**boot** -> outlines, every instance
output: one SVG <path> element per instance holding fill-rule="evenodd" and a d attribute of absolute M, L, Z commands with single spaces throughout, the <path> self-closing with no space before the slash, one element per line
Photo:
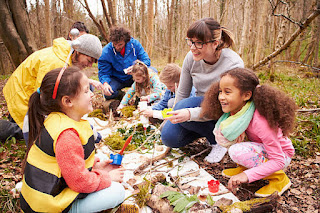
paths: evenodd
<path fill-rule="evenodd" d="M 222 176 L 226 177 L 231 178 L 231 177 L 236 175 L 239 174 L 247 169 L 247 168 L 240 165 L 237 166 L 239 167 L 234 168 L 226 169 L 222 171 Z"/>
<path fill-rule="evenodd" d="M 266 197 L 270 195 L 274 192 L 277 191 L 279 196 L 280 196 L 291 186 L 291 182 L 290 180 L 284 172 L 283 170 L 280 170 L 262 179 L 265 179 L 269 181 L 269 184 L 261 188 L 257 191 L 256 190 L 255 196 L 260 197 Z"/>

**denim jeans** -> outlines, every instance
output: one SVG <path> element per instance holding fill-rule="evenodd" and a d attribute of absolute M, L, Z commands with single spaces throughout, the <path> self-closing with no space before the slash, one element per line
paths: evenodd
<path fill-rule="evenodd" d="M 111 99 L 115 99 L 119 94 L 119 90 L 121 90 L 123 88 L 128 87 L 132 87 L 130 86 L 134 83 L 133 82 L 132 78 L 126 81 L 122 82 L 121 83 L 118 79 L 114 78 L 111 77 L 111 80 L 109 84 L 114 92 L 113 93 L 111 96 L 106 96 L 105 94 L 105 98 L 108 100 Z"/>
<path fill-rule="evenodd" d="M 213 134 L 213 130 L 215 126 L 216 121 L 214 120 L 203 122 L 198 122 L 194 121 L 186 122 L 176 124 L 172 124 L 168 119 L 161 132 L 161 137 L 163 144 L 169 147 L 175 148 L 182 147 L 190 143 L 196 139 L 203 137 L 206 137 L 210 144 L 216 144 L 215 137 Z M 200 96 L 201 97 L 190 97 L 182 100 L 177 103 L 174 110 L 189 108 L 199 107 L 204 97 Z"/>
<path fill-rule="evenodd" d="M 91 193 L 86 197 L 82 199 L 77 199 L 72 205 L 70 211 L 69 209 L 69 213 L 84 213 L 99 212 L 104 210 L 111 209 L 117 206 L 123 202 L 125 197 L 125 191 L 123 187 L 120 183 L 116 182 L 112 182 L 110 186 L 111 187 L 106 188 L 102 190 Z"/>

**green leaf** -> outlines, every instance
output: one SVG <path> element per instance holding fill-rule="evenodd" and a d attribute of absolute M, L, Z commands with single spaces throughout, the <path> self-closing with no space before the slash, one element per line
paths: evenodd
<path fill-rule="evenodd" d="M 215 202 L 210 195 L 207 195 L 207 201 L 208 205 L 212 206 Z"/>
<path fill-rule="evenodd" d="M 179 193 L 175 191 L 167 191 L 163 193 L 160 195 L 160 198 L 164 198 L 169 196 L 170 195 Z"/>

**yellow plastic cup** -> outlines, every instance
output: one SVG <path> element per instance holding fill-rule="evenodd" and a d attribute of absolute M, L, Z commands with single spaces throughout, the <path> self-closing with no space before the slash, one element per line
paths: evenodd
<path fill-rule="evenodd" d="M 172 114 L 170 114 L 168 115 L 167 113 L 172 111 L 172 108 L 165 108 L 165 109 L 161 111 L 163 118 L 166 118 L 172 116 Z"/>

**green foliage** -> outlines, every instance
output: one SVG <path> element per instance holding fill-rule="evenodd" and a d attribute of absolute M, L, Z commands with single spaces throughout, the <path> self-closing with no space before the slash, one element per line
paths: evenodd
<path fill-rule="evenodd" d="M 271 75 L 267 72 L 261 72 L 257 73 L 260 80 L 261 80 L 261 85 L 265 83 L 280 89 L 285 92 L 292 97 L 295 101 L 299 108 L 320 108 L 320 78 L 305 78 L 305 72 L 297 72 L 297 68 L 293 69 L 290 67 L 281 67 L 281 69 L 277 70 L 274 75 L 274 81 L 272 82 L 269 80 Z M 296 154 L 300 155 L 304 157 L 313 156 L 315 152 L 320 152 L 320 113 L 314 113 L 311 114 L 307 113 L 297 113 L 297 124 L 293 132 L 290 137 L 295 148 Z"/>
<path fill-rule="evenodd" d="M 0 80 L 3 80 L 7 79 L 12 75 L 0 75 Z"/>
<path fill-rule="evenodd" d="M 123 138 L 123 140 L 126 140 L 129 136 L 133 134 L 133 136 L 130 144 L 131 144 L 136 148 L 140 147 L 145 141 L 147 138 L 153 134 L 155 130 L 152 129 L 150 125 L 146 128 L 145 129 L 141 123 L 140 123 L 135 126 L 133 126 L 129 128 L 126 127 L 122 128 L 118 128 L 117 131 Z M 144 145 L 143 148 L 150 149 L 152 149 L 155 142 L 156 143 L 161 143 L 160 140 L 160 135 L 159 133 L 155 133 Z M 135 129 L 135 133 L 134 131 Z"/>
<path fill-rule="evenodd" d="M 136 107 L 134 106 L 126 106 L 122 108 L 121 111 L 122 115 L 127 118 L 130 117 L 134 116 L 133 115 L 133 111 L 137 110 L 136 109 Z"/>
<path fill-rule="evenodd" d="M 305 157 L 314 155 L 314 151 L 315 152 L 320 150 L 320 116 L 316 114 L 312 114 L 308 115 L 300 114 L 302 115 L 298 115 L 297 122 L 297 126 L 294 135 L 291 137 L 293 145 L 294 145 L 296 153 L 297 154 Z"/>
<path fill-rule="evenodd" d="M 194 204 L 199 202 L 199 200 L 197 197 L 197 195 L 188 196 L 184 194 L 178 192 L 172 191 L 167 191 L 160 195 L 160 198 L 166 198 L 170 201 L 170 205 L 174 206 L 174 209 L 172 209 L 176 212 L 181 212 L 186 211 L 194 205 Z"/>

